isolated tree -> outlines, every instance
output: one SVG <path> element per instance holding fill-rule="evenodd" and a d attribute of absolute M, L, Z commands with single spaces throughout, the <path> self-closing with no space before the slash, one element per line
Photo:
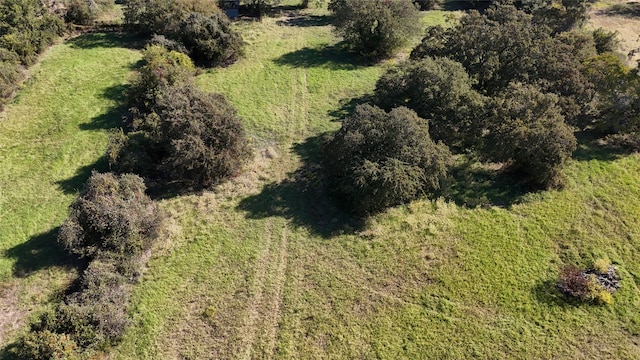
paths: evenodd
<path fill-rule="evenodd" d="M 386 110 L 401 106 L 405 106 L 413 110 L 421 117 L 429 120 L 429 133 L 433 139 L 442 141 L 452 147 L 472 147 L 480 138 L 482 131 L 481 116 L 484 98 L 472 88 L 473 82 L 469 77 L 461 64 L 447 58 L 435 58 L 427 57 L 418 61 L 409 61 L 395 67 L 390 68 L 376 83 L 375 94 L 375 104 Z"/>
<path fill-rule="evenodd" d="M 545 188 L 555 188 L 563 185 L 562 168 L 576 148 L 576 139 L 571 128 L 565 123 L 558 104 L 558 97 L 553 94 L 546 94 L 539 91 L 534 85 L 512 84 L 499 96 L 494 97 L 489 104 L 490 116 L 487 120 L 487 131 L 484 154 L 494 161 L 507 163 L 515 170 L 525 175 L 526 179 L 533 185 Z"/>
<path fill-rule="evenodd" d="M 329 5 L 329 9 L 334 13 L 334 23 L 337 33 L 342 36 L 350 47 L 364 57 L 375 58 L 389 57 L 400 47 L 406 43 L 408 39 L 420 30 L 419 12 L 412 2 L 404 0 L 332 0 Z"/>
<path fill-rule="evenodd" d="M 242 50 L 244 43 L 240 34 L 231 28 L 231 24 L 227 16 L 220 12 L 217 12 L 211 15 L 204 15 L 197 13 L 192 13 L 180 23 L 179 29 L 175 36 L 184 46 L 194 61 L 199 64 L 206 66 L 228 65 L 236 61 L 242 54 Z"/>
<path fill-rule="evenodd" d="M 131 174 L 116 176 L 110 173 L 93 173 L 87 182 L 83 190 L 71 206 L 71 213 L 60 229 L 58 240 L 66 249 L 73 253 L 83 257 L 93 258 L 107 253 L 122 254 L 137 254 L 150 247 L 157 236 L 161 219 L 160 213 L 157 207 L 145 193 L 146 187 L 142 178 Z"/>
<path fill-rule="evenodd" d="M 415 112 L 404 107 L 394 109 L 388 113 L 378 107 L 367 105 L 359 105 L 351 116 L 343 120 L 341 129 L 324 145 L 324 167 L 332 190 L 337 198 L 342 200 L 352 211 L 363 215 L 380 211 L 388 207 L 404 203 L 429 194 L 438 189 L 450 166 L 451 155 L 447 147 L 440 143 L 436 144 L 429 138 L 427 121 L 417 116 Z"/>
<path fill-rule="evenodd" d="M 250 152 L 245 132 L 241 120 L 233 106 L 220 94 L 209 94 L 197 89 L 192 83 L 174 86 L 163 86 L 158 91 L 149 112 L 139 113 L 133 122 L 133 132 L 113 134 L 107 153 L 112 169 L 119 172 L 134 172 L 162 185 L 186 190 L 208 188 L 222 180 L 238 173 L 248 159 Z"/>

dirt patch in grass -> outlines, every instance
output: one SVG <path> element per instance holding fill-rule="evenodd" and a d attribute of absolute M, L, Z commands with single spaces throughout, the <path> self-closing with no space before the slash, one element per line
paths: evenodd
<path fill-rule="evenodd" d="M 5 343 L 8 334 L 20 328 L 23 323 L 26 316 L 26 311 L 19 306 L 18 299 L 18 286 L 13 285 L 8 287 L 0 288 L 0 345 Z"/>
<path fill-rule="evenodd" d="M 640 58 L 640 51 L 636 51 L 640 48 L 640 16 L 627 15 L 618 11 L 614 11 L 615 9 L 625 5 L 635 9 L 639 9 L 638 13 L 640 14 L 640 3 L 631 1 L 630 2 L 618 3 L 609 7 L 593 10 L 590 14 L 589 27 L 595 29 L 601 27 L 610 31 L 617 31 L 621 42 L 620 47 L 620 51 L 624 54 L 632 54 L 628 58 L 628 65 L 636 67 Z"/>

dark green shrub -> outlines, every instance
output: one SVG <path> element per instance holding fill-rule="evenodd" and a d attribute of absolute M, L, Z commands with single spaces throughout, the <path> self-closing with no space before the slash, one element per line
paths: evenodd
<path fill-rule="evenodd" d="M 144 65 L 139 69 L 135 78 L 132 83 L 127 95 L 134 115 L 146 114 L 152 111 L 161 88 L 187 84 L 192 82 L 195 68 L 190 58 L 186 55 L 182 53 L 174 51 L 170 51 L 161 46 L 151 45 L 146 48 L 143 53 L 143 57 Z"/>
<path fill-rule="evenodd" d="M 187 54 L 188 56 L 189 52 L 185 46 L 179 41 L 167 38 L 163 35 L 159 35 L 155 34 L 151 38 L 148 43 L 149 45 L 162 47 L 168 50 L 186 54 Z"/>
<path fill-rule="evenodd" d="M 134 131 L 125 136 L 119 135 L 112 141 L 108 151 L 109 162 L 114 170 L 122 172 L 134 171 L 166 185 L 183 189 L 197 189 L 208 188 L 222 180 L 238 173 L 250 155 L 246 136 L 240 119 L 232 105 L 221 94 L 207 94 L 191 85 L 162 88 L 151 112 L 134 120 Z"/>
<path fill-rule="evenodd" d="M 618 31 L 607 31 L 602 28 L 598 28 L 592 32 L 592 34 L 598 54 L 601 54 L 609 52 L 613 53 L 619 50 L 620 46 L 619 33 Z"/>
<path fill-rule="evenodd" d="M 605 134 L 630 134 L 640 132 L 640 77 L 623 63 L 617 55 L 609 52 L 598 55 L 587 60 L 585 73 L 596 86 L 597 96 L 595 105 L 598 115 L 592 127 Z"/>
<path fill-rule="evenodd" d="M 20 82 L 23 80 L 24 76 L 19 64 L 19 58 L 17 54 L 4 48 L 0 48 L 0 110 L 2 110 L 3 106 L 17 89 Z"/>
<path fill-rule="evenodd" d="M 211 15 L 204 15 L 197 13 L 192 13 L 180 23 L 179 30 L 176 35 L 189 52 L 194 62 L 207 66 L 211 66 L 228 65 L 236 61 L 242 54 L 242 50 L 244 43 L 241 37 L 236 31 L 231 28 L 231 24 L 227 16 L 220 12 L 217 12 Z"/>
<path fill-rule="evenodd" d="M 439 0 L 413 0 L 413 3 L 416 4 L 419 9 L 423 11 L 427 10 L 431 10 L 435 8 L 439 5 Z"/>
<path fill-rule="evenodd" d="M 82 257 L 93 258 L 104 253 L 127 254 L 133 256 L 150 247 L 157 236 L 162 216 L 157 207 L 145 193 L 146 187 L 142 179 L 135 175 L 127 174 L 117 177 L 110 173 L 103 174 L 93 173 L 87 182 L 83 190 L 71 206 L 71 213 L 60 229 L 58 240 L 69 251 Z"/>
<path fill-rule="evenodd" d="M 576 139 L 571 128 L 565 124 L 561 111 L 557 103 L 558 99 L 557 95 L 541 93 L 536 87 L 530 85 L 512 84 L 502 96 L 494 98 L 489 104 L 490 116 L 487 123 L 487 134 L 485 138 L 485 154 L 494 161 L 511 163 L 512 169 L 520 171 L 527 176 L 529 181 L 534 185 L 546 188 L 560 187 L 563 183 L 562 168 L 577 146 Z"/>
<path fill-rule="evenodd" d="M 386 110 L 401 106 L 405 106 L 413 110 L 421 117 L 429 120 L 429 133 L 434 140 L 440 140 L 451 146 L 472 147 L 480 138 L 483 127 L 478 119 L 482 113 L 483 97 L 471 88 L 473 83 L 461 64 L 446 58 L 432 58 L 428 57 L 418 61 L 409 61 L 388 70 L 376 83 L 375 94 L 375 104 Z"/>
<path fill-rule="evenodd" d="M 430 29 L 420 45 L 413 50 L 410 58 L 417 59 L 429 56 L 450 58 L 462 64 L 469 75 L 475 80 L 475 89 L 484 94 L 491 96 L 503 92 L 510 83 L 515 82 L 534 84 L 544 92 L 554 93 L 560 96 L 558 103 L 567 122 L 573 125 L 583 125 L 591 114 L 591 104 L 594 96 L 593 85 L 584 74 L 583 60 L 595 55 L 596 50 L 592 37 L 578 32 L 554 34 L 546 27 L 537 25 L 531 15 L 517 9 L 512 5 L 500 4 L 491 7 L 484 13 L 472 12 L 462 18 L 459 24 L 446 30 L 440 27 Z"/>
<path fill-rule="evenodd" d="M 420 31 L 419 13 L 412 2 L 404 0 L 332 0 L 329 5 L 329 10 L 334 12 L 334 24 L 339 35 L 343 36 L 348 45 L 355 51 L 366 57 L 374 58 L 389 57 L 399 48 L 405 44 L 412 36 Z"/>
<path fill-rule="evenodd" d="M 89 25 L 93 23 L 96 19 L 98 15 L 98 5 L 95 1 L 91 0 L 69 0 L 66 4 L 66 12 L 64 18 L 66 22 L 81 25 Z"/>
<path fill-rule="evenodd" d="M 451 154 L 445 145 L 435 143 L 429 138 L 427 121 L 417 116 L 415 112 L 403 107 L 395 109 L 388 113 L 377 107 L 366 105 L 359 105 L 351 116 L 343 120 L 342 127 L 324 146 L 324 158 L 323 162 L 333 194 L 355 212 L 363 215 L 380 211 L 388 207 L 408 202 L 431 193 L 439 188 L 442 180 L 447 174 L 451 158 Z"/>
<path fill-rule="evenodd" d="M 62 34 L 65 29 L 64 24 L 61 19 L 48 13 L 48 11 L 39 0 L 5 0 L 0 3 L 0 47 L 10 50 L 18 54 L 22 63 L 28 65 L 34 63 L 38 54 L 55 41 Z"/>
<path fill-rule="evenodd" d="M 78 350 L 78 346 L 68 334 L 61 334 L 45 330 L 40 331 L 33 331 L 28 333 L 21 339 L 17 345 L 18 356 L 22 359 L 39 360 L 79 360 Z"/>
<path fill-rule="evenodd" d="M 197 13 L 208 16 L 219 12 L 217 5 L 217 0 L 124 0 L 124 18 L 125 24 L 129 26 L 135 31 L 145 34 L 161 34 L 165 35 L 174 34 L 178 32 L 180 22 L 184 19 L 191 13 Z"/>

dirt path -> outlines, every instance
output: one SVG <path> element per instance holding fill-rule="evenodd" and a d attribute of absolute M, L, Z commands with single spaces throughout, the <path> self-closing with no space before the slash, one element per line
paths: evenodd
<path fill-rule="evenodd" d="M 14 286 L 0 290 L 0 346 L 5 346 L 6 336 L 12 332 L 20 328 L 23 324 L 26 312 L 18 306 L 18 299 L 17 295 L 18 291 L 18 286 Z"/>
<path fill-rule="evenodd" d="M 609 8 L 591 10 L 590 14 L 589 27 L 595 29 L 601 27 L 611 31 L 618 31 L 621 44 L 621 53 L 628 54 L 635 49 L 640 49 L 640 16 L 624 15 L 609 10 Z M 640 60 L 640 51 L 636 51 L 634 55 L 628 58 L 628 62 L 630 66 L 637 66 L 637 61 Z M 623 3 L 639 5 L 634 1 L 627 1 Z"/>

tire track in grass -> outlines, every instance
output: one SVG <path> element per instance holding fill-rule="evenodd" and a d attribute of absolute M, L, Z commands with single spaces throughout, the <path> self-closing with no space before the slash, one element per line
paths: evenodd
<path fill-rule="evenodd" d="M 272 358 L 275 348 L 279 324 L 281 316 L 282 298 L 288 261 L 288 230 L 285 224 L 281 234 L 270 233 L 269 239 L 266 239 L 265 249 L 256 264 L 255 277 L 251 287 L 251 294 L 243 325 L 239 331 L 242 341 L 239 359 Z M 271 227 L 278 225 L 270 223 Z"/>

